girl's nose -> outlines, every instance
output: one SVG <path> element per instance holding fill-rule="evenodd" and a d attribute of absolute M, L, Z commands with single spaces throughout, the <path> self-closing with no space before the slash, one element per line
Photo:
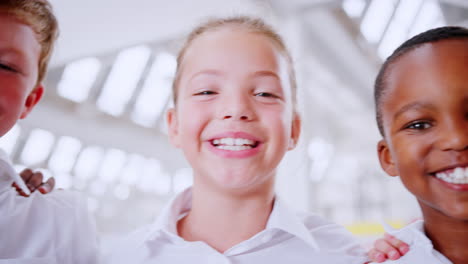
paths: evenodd
<path fill-rule="evenodd" d="M 221 111 L 221 118 L 224 120 L 245 121 L 249 121 L 255 119 L 255 115 L 252 104 L 247 96 L 230 96 L 225 99 L 220 105 Z"/>
<path fill-rule="evenodd" d="M 242 115 L 238 118 L 236 118 L 236 116 L 231 115 L 227 115 L 222 119 L 232 119 L 230 118 L 235 119 L 243 120 L 245 121 L 250 119 L 248 115 Z"/>

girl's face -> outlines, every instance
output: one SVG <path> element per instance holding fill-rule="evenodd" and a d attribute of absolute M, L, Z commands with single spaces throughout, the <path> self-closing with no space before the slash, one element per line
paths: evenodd
<path fill-rule="evenodd" d="M 272 186 L 276 169 L 286 151 L 293 148 L 298 138 L 300 130 L 300 120 L 293 110 L 291 90 L 288 73 L 287 62 L 269 39 L 259 34 L 250 33 L 241 29 L 226 28 L 205 33 L 194 40 L 186 52 L 183 64 L 178 90 L 178 99 L 176 109 L 170 110 L 168 114 L 169 132 L 172 143 L 183 150 L 186 157 L 194 169 L 195 183 L 213 187 L 217 190 L 244 192 L 259 191 L 261 186 Z"/>

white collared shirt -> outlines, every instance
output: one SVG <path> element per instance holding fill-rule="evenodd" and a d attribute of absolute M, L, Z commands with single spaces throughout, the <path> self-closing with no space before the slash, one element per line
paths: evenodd
<path fill-rule="evenodd" d="M 115 264 L 133 263 L 138 264 L 161 263 L 201 263 L 208 264 L 237 263 L 241 264 L 250 263 L 291 263 L 298 264 L 302 263 L 339 264 L 365 263 L 366 259 L 364 251 L 351 235 L 341 226 L 331 223 L 316 215 L 309 215 L 299 216 L 291 211 L 277 198 L 265 229 L 251 238 L 234 246 L 223 253 L 218 252 L 202 241 L 192 242 L 186 241 L 177 235 L 176 223 L 191 209 L 191 188 L 176 197 L 162 212 L 155 223 L 138 230 L 119 242 L 106 257 L 106 263 Z"/>
<path fill-rule="evenodd" d="M 387 231 L 392 235 L 408 244 L 410 246 L 410 250 L 403 256 L 399 259 L 394 261 L 388 260 L 383 263 L 402 264 L 451 264 L 453 263 L 449 260 L 439 252 L 435 250 L 431 241 L 424 233 L 424 221 L 420 220 L 409 225 L 399 230 Z"/>
<path fill-rule="evenodd" d="M 22 197 L 18 195 L 15 189 L 11 187 L 13 180 L 11 164 L 3 151 L 0 149 L 0 264 L 76 264 L 93 264 L 98 262 L 98 249 L 95 226 L 88 212 L 86 202 L 78 193 L 67 191 L 55 191 L 46 195 L 35 192 L 29 197 Z"/>

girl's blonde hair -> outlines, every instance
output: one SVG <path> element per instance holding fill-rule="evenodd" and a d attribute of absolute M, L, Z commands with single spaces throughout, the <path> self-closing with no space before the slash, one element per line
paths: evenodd
<path fill-rule="evenodd" d="M 38 75 L 37 84 L 41 83 L 46 75 L 48 63 L 52 53 L 55 41 L 58 35 L 58 25 L 57 20 L 53 12 L 52 7 L 47 0 L 0 0 L 0 12 L 5 12 L 30 27 L 36 35 L 37 40 L 41 47 L 40 57 L 38 63 Z"/>
<path fill-rule="evenodd" d="M 259 18 L 254 18 L 246 16 L 238 16 L 236 17 L 211 19 L 195 28 L 188 36 L 184 44 L 177 57 L 177 68 L 172 88 L 174 104 L 176 105 L 177 101 L 177 95 L 178 87 L 181 76 L 182 66 L 185 54 L 193 41 L 205 33 L 219 30 L 228 27 L 238 28 L 253 33 L 259 34 L 264 36 L 271 40 L 272 42 L 284 56 L 287 62 L 288 66 L 289 79 L 292 91 L 292 95 L 293 105 L 296 105 L 297 86 L 296 81 L 292 58 L 281 36 L 269 25 Z"/>

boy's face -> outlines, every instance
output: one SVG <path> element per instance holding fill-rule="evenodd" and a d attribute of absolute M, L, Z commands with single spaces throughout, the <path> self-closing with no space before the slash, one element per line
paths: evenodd
<path fill-rule="evenodd" d="M 199 37 L 191 44 L 185 56 L 178 93 L 178 100 L 176 109 L 169 112 L 168 117 L 170 135 L 172 142 L 183 150 L 186 157 L 194 169 L 196 184 L 214 186 L 225 190 L 244 191 L 261 190 L 260 186 L 272 186 L 275 170 L 287 150 L 293 148 L 299 135 L 300 120 L 293 113 L 292 100 L 286 62 L 271 42 L 266 37 L 240 30 L 222 29 L 214 32 L 209 32 Z"/>
<path fill-rule="evenodd" d="M 0 11 L 0 137 L 7 133 L 19 118 L 25 118 L 42 96 L 43 90 L 42 86 L 36 85 L 38 73 L 38 64 L 40 53 L 40 46 L 35 37 L 34 33 L 30 27 L 20 22 L 11 16 Z"/>
<path fill-rule="evenodd" d="M 416 196 L 424 213 L 434 212 L 458 219 L 468 220 L 468 40 L 445 40 L 430 44 L 425 44 L 397 59 L 389 69 L 386 90 L 382 102 L 383 124 L 386 136 L 384 140 L 379 143 L 379 156 L 382 166 L 387 173 L 393 176 L 399 175 L 407 189 Z"/>

